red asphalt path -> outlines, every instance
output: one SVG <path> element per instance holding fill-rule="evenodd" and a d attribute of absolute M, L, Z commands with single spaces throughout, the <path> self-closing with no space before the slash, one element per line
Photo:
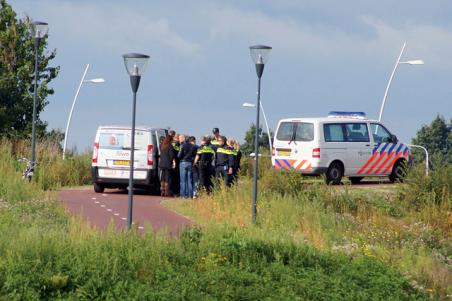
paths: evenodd
<path fill-rule="evenodd" d="M 87 189 L 63 190 L 58 192 L 59 199 L 62 201 L 65 207 L 71 214 L 79 216 L 96 228 L 102 231 L 106 230 L 112 221 L 118 231 L 127 229 L 128 196 L 127 192 L 114 190 L 98 193 L 93 192 L 92 188 Z M 161 197 L 142 194 L 134 194 L 133 215 L 132 221 L 140 232 L 144 231 L 146 225 L 151 225 L 154 231 L 166 229 L 170 235 L 174 235 L 178 233 L 186 227 L 192 224 L 190 220 L 164 207 L 160 202 L 165 199 Z"/>

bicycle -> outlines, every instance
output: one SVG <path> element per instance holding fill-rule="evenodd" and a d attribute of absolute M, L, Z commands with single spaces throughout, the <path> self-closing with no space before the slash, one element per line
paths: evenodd
<path fill-rule="evenodd" d="M 22 179 L 27 180 L 29 181 L 27 182 L 31 182 L 31 180 L 34 174 L 34 167 L 32 163 L 32 161 L 27 158 L 21 158 L 17 160 L 20 162 L 24 162 L 26 163 L 26 167 L 22 175 Z M 34 165 L 38 164 L 36 163 L 36 161 Z"/>

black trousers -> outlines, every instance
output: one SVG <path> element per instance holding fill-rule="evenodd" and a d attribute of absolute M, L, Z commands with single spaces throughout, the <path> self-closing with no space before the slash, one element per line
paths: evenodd
<path fill-rule="evenodd" d="M 228 172 L 228 166 L 226 165 L 224 166 L 215 166 L 215 178 L 219 179 L 221 178 L 224 182 L 226 186 L 230 186 L 230 184 Z"/>
<path fill-rule="evenodd" d="M 212 182 L 211 177 L 212 179 L 212 167 L 210 163 L 206 163 L 200 162 L 198 170 L 199 174 L 199 186 L 201 189 L 205 189 L 207 192 L 211 192 L 212 188 Z"/>

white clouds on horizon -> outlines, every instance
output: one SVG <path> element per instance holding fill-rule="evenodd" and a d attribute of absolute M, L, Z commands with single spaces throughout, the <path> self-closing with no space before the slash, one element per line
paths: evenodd
<path fill-rule="evenodd" d="M 138 4 L 133 7 L 119 3 L 112 5 L 108 2 L 76 2 L 56 0 L 40 0 L 40 5 L 36 7 L 34 1 L 20 3 L 20 8 L 33 7 L 35 14 L 40 14 L 56 25 L 52 30 L 52 35 L 56 35 L 71 45 L 82 41 L 91 47 L 104 51 L 129 51 L 132 44 L 134 49 L 152 50 L 156 47 L 167 48 L 185 57 L 201 56 L 210 47 L 209 43 L 224 42 L 231 45 L 236 39 L 246 39 L 251 43 L 255 42 L 271 44 L 275 50 L 293 56 L 300 55 L 313 61 L 336 60 L 385 62 L 392 59 L 404 41 L 408 41 L 408 54 L 418 57 L 422 57 L 431 68 L 452 68 L 452 59 L 448 58 L 452 50 L 452 32 L 446 28 L 410 21 L 397 26 L 388 21 L 372 15 L 357 16 L 362 24 L 371 34 L 364 35 L 331 25 L 326 20 L 323 24 L 320 19 L 314 24 L 293 17 L 279 16 L 271 16 L 259 10 L 247 10 L 221 3 L 215 4 L 199 2 L 193 5 L 174 5 L 187 14 L 190 21 L 199 24 L 198 28 L 205 29 L 204 37 L 197 41 L 186 38 L 187 33 L 178 32 L 174 27 L 185 29 L 178 19 L 173 14 L 172 6 L 159 7 L 161 17 L 151 17 L 145 12 L 152 7 L 145 4 Z M 27 10 L 18 12 L 23 14 Z"/>

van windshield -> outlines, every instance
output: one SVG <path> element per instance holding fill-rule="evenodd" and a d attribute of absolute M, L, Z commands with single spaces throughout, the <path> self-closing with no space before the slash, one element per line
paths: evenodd
<path fill-rule="evenodd" d="M 125 131 L 121 132 L 102 132 L 99 137 L 99 149 L 120 150 L 124 150 L 131 149 L 131 139 L 130 131 Z M 141 131 L 135 131 L 135 150 L 146 150 L 147 145 L 145 132 Z"/>
<path fill-rule="evenodd" d="M 295 122 L 282 122 L 279 127 L 278 132 L 275 139 L 282 141 L 312 141 L 314 138 L 314 127 L 313 123 Z"/>

